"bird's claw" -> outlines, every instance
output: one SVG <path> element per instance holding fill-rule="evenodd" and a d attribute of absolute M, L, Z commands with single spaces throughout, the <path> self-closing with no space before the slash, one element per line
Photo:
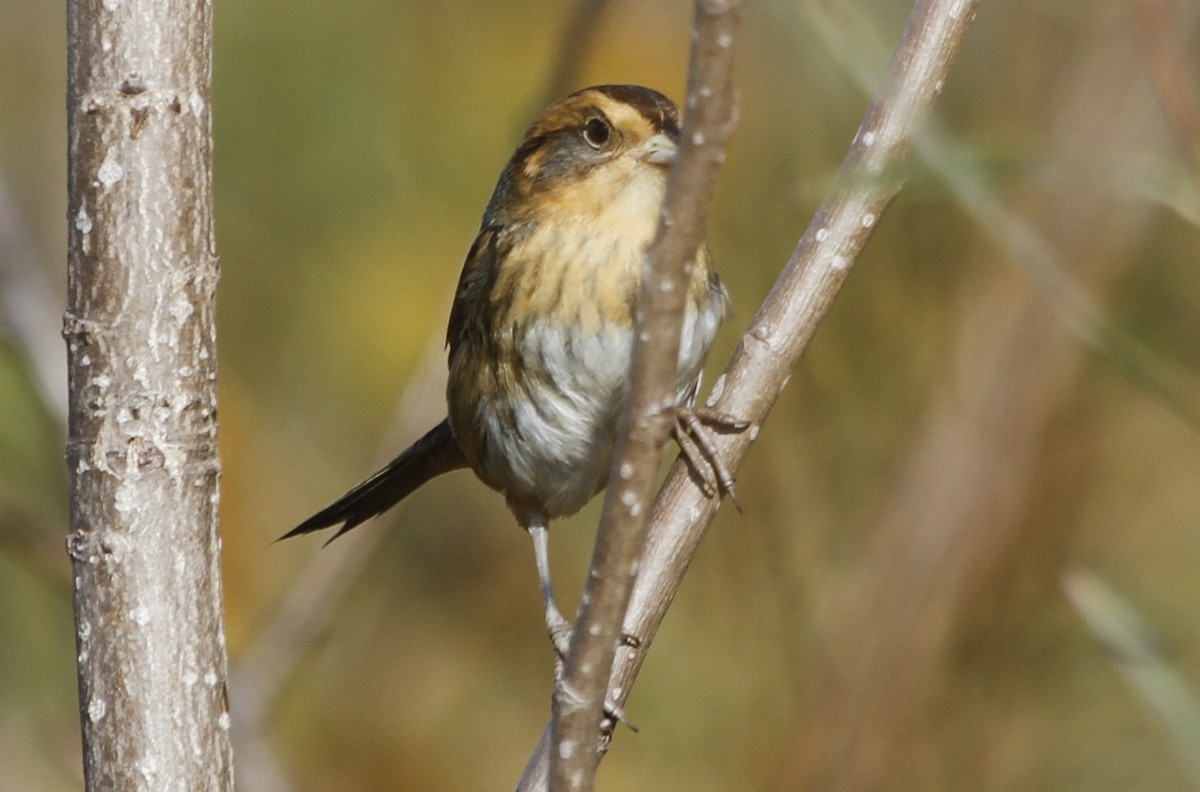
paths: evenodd
<path fill-rule="evenodd" d="M 713 442 L 709 426 L 728 432 L 740 432 L 749 427 L 750 422 L 709 408 L 700 407 L 696 408 L 680 408 L 676 413 L 673 435 L 690 467 L 697 475 L 701 489 L 707 497 L 728 496 L 740 513 L 741 507 L 736 494 L 734 478 Z"/>
<path fill-rule="evenodd" d="M 561 682 L 564 673 L 567 654 L 573 629 L 571 625 L 563 618 L 561 624 L 548 625 L 551 640 L 555 650 L 555 676 L 556 682 Z M 636 733 L 640 731 L 638 727 L 627 718 L 624 709 L 606 695 L 603 705 L 604 720 L 601 725 L 601 732 L 610 733 L 618 722 Z M 622 634 L 622 643 L 629 639 L 638 640 L 631 636 Z"/>

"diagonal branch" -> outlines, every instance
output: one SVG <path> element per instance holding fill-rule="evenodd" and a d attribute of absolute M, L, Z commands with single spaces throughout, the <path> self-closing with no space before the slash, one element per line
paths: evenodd
<path fill-rule="evenodd" d="M 895 174 L 911 140 L 943 86 L 951 62 L 977 9 L 978 0 L 918 0 L 903 34 L 882 87 L 859 129 L 831 194 L 821 206 L 772 291 L 749 326 L 724 373 L 716 383 L 708 403 L 718 411 L 748 419 L 752 425 L 747 433 L 715 436 L 716 447 L 731 470 L 736 470 L 853 264 L 863 250 L 879 218 L 901 186 Z M 720 504 L 704 496 L 691 481 L 683 462 L 676 463 L 658 495 L 623 630 L 635 638 L 635 646 L 623 646 L 616 654 L 609 690 L 614 703 L 622 705 L 704 532 Z M 541 789 L 551 758 L 551 740 L 543 734 L 518 789 Z M 609 501 L 619 497 L 610 489 Z"/>
<path fill-rule="evenodd" d="M 717 436 L 717 446 L 732 470 L 739 465 L 854 261 L 858 258 L 879 218 L 901 185 L 887 174 L 898 170 L 912 137 L 942 88 L 952 60 L 975 13 L 979 0 L 919 0 L 911 15 L 881 89 L 863 121 L 842 166 L 837 185 L 817 213 L 770 294 L 749 327 L 708 401 L 719 411 L 745 417 L 753 423 L 746 434 Z M 626 696 L 703 532 L 715 514 L 717 504 L 702 497 L 689 483 L 686 469 L 678 462 L 658 495 L 639 579 L 633 594 L 624 630 L 641 639 L 639 647 L 620 651 L 612 680 L 613 698 L 620 704 Z"/>
<path fill-rule="evenodd" d="M 715 437 L 719 450 L 732 470 L 739 466 L 765 418 L 883 212 L 901 185 L 887 174 L 897 171 L 913 135 L 941 90 L 950 65 L 978 5 L 978 0 L 920 0 L 914 8 L 880 91 L 859 128 L 834 189 L 818 211 L 779 279 L 747 330 L 709 400 L 718 411 L 748 418 L 752 423 L 748 433 Z M 619 651 L 612 681 L 612 694 L 617 703 L 623 702 L 704 531 L 716 511 L 717 503 L 703 498 L 689 482 L 686 469 L 678 462 L 658 495 L 639 579 L 632 598 L 624 630 L 640 639 L 640 646 Z"/>
<path fill-rule="evenodd" d="M 679 159 L 669 176 L 657 233 L 649 248 L 644 265 L 633 353 L 629 399 L 624 416 L 588 580 L 562 677 L 555 689 L 551 790 L 591 790 L 602 747 L 601 725 L 609 675 L 645 540 L 647 510 L 674 414 L 663 406 L 674 404 L 680 339 L 691 266 L 704 239 L 706 218 L 724 153 L 724 144 L 732 130 L 736 113 L 732 69 L 733 43 L 740 19 L 739 0 L 699 0 L 695 6 L 692 59 Z"/>

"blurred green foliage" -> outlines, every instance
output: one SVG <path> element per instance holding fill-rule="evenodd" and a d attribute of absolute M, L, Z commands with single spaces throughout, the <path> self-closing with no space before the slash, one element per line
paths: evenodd
<path fill-rule="evenodd" d="M 1098 570 L 1159 633 L 1161 661 L 1192 689 L 1200 684 L 1200 437 L 1155 389 L 1065 329 L 1050 300 L 940 178 L 914 159 L 906 190 L 884 218 L 738 476 L 744 512 L 720 515 L 654 648 L 628 709 L 641 734 L 620 733 L 600 775 L 600 789 L 1177 790 L 1192 782 L 1177 746 L 1113 665 L 1060 590 L 1064 571 L 1082 564 Z M 270 541 L 346 489 L 438 417 L 439 346 L 457 273 L 497 174 L 540 105 L 572 3 L 243 2 L 217 5 L 214 98 L 217 236 L 223 271 L 219 296 L 225 593 L 235 683 L 268 628 L 280 629 L 279 602 L 346 551 Z M 1105 324 L 1168 367 L 1170 396 L 1194 405 L 1200 343 L 1196 132 L 1167 111 L 1180 96 L 1195 109 L 1200 29 L 1187 1 L 984 4 L 937 110 L 943 124 L 987 185 L 1057 251 L 1056 264 L 1100 310 Z M 261 735 L 296 792 L 392 789 L 495 789 L 515 782 L 547 716 L 552 668 L 528 543 L 493 493 L 463 473 L 430 484 L 403 511 L 357 530 L 338 544 L 381 540 L 314 637 L 286 660 L 294 663 L 252 736 L 236 729 L 241 789 L 268 790 L 245 740 Z M 789 3 L 749 3 L 738 59 L 741 116 L 711 220 L 712 247 L 737 309 L 711 360 L 719 369 L 782 266 L 831 180 L 869 100 L 853 72 L 879 76 L 910 7 L 907 2 Z M 32 385 L 15 338 L 0 346 L 0 757 L 0 791 L 79 789 L 61 435 Z M 65 250 L 62 6 L 12 0 L 0 30 L 0 166 L 45 257 L 46 276 L 61 283 Z M 681 99 L 686 75 L 689 4 L 613 2 L 579 63 L 579 84 L 644 82 Z M 552 530 L 555 570 L 565 603 L 578 597 L 597 515 L 596 504 Z M 1085 127 L 1071 108 L 1118 89 L 1116 73 L 1147 101 L 1145 132 L 1124 142 L 1121 113 Z M 938 511 L 957 495 L 937 488 L 981 455 L 994 459 L 971 478 L 970 520 Z M 1021 328 L 1040 328 L 1007 370 L 985 355 L 989 338 L 1021 338 Z M 965 433 L 960 456 L 918 466 L 924 439 Z M 993 410 L 962 426 L 947 420 L 987 385 Z M 922 513 L 892 531 L 906 494 L 927 492 Z M 1058 378 L 1052 391 L 1021 390 L 1022 372 Z M 1175 83 L 1157 76 L 1162 52 L 1179 56 Z M 969 430 L 986 420 L 993 433 L 973 445 Z M 964 328 L 996 309 L 979 337 Z"/>

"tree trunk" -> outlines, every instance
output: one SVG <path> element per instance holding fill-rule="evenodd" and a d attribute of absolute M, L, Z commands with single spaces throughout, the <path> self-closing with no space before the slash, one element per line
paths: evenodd
<path fill-rule="evenodd" d="M 68 0 L 69 247 L 68 308 L 64 323 L 69 369 L 69 434 L 67 457 L 71 486 L 71 532 L 67 545 L 73 564 L 84 768 L 87 790 L 233 790 L 217 528 L 218 478 L 214 296 L 218 273 L 211 217 L 211 4 L 205 0 Z"/>

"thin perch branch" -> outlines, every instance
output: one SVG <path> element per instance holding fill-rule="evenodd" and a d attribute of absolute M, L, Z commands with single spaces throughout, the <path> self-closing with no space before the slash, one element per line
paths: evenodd
<path fill-rule="evenodd" d="M 717 447 L 730 469 L 736 470 L 841 285 L 900 186 L 895 176 L 913 135 L 941 91 L 952 60 L 978 7 L 978 0 L 919 0 L 911 15 L 881 89 L 857 132 L 832 193 L 823 203 L 770 294 L 751 323 L 725 371 L 717 381 L 708 403 L 719 412 L 751 420 L 748 432 L 715 436 Z M 634 637 L 636 646 L 623 646 L 617 651 L 609 688 L 610 700 L 622 705 L 705 530 L 717 511 L 718 502 L 704 497 L 691 482 L 683 462 L 676 462 L 656 501 L 623 632 Z M 551 741 L 543 734 L 518 789 L 543 789 L 545 768 L 550 765 Z"/>
<path fill-rule="evenodd" d="M 887 175 L 898 170 L 913 134 L 943 87 L 950 64 L 975 13 L 978 0 L 921 0 L 913 10 L 882 87 L 857 132 L 833 192 L 821 206 L 774 288 L 751 323 L 709 400 L 716 410 L 752 420 L 750 431 L 713 438 L 730 468 L 736 470 L 842 283 L 901 184 Z M 704 531 L 716 511 L 717 503 L 696 496 L 684 467 L 677 463 L 663 486 L 653 512 L 642 568 L 632 599 L 624 631 L 639 638 L 639 646 L 619 650 L 610 690 L 616 703 L 623 702 Z"/>
<path fill-rule="evenodd" d="M 671 170 L 657 233 L 646 254 L 638 309 L 629 394 L 587 584 L 563 674 L 555 690 L 550 789 L 558 792 L 591 790 L 602 744 L 601 726 L 609 676 L 645 538 L 646 518 L 662 454 L 675 414 L 663 407 L 673 403 L 677 387 L 677 363 L 691 261 L 704 240 L 707 214 L 736 114 L 732 75 L 733 45 L 740 19 L 740 1 L 701 0 L 695 4 L 691 68 L 678 162 Z"/>

